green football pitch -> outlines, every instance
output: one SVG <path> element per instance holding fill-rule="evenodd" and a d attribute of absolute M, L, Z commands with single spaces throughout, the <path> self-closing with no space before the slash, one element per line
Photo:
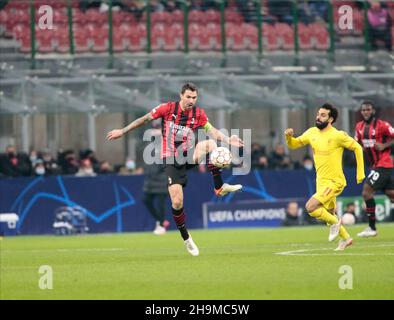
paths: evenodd
<path fill-rule="evenodd" d="M 132 233 L 59 237 L 53 236 L 20 236 L 3 238 L 0 242 L 0 299 L 200 299 L 379 299 L 394 299 L 394 224 L 380 224 L 378 237 L 369 239 L 354 238 L 354 245 L 343 252 L 334 252 L 337 243 L 328 243 L 328 228 L 322 225 L 310 227 L 267 229 L 192 230 L 192 235 L 200 250 L 200 256 L 194 258 L 188 254 L 178 232 L 169 232 L 163 236 L 155 236 L 151 233 Z M 350 233 L 354 235 L 363 229 L 364 225 L 358 225 L 350 228 Z M 40 270 L 40 266 L 49 266 L 52 271 L 52 289 L 45 288 L 51 285 L 49 269 Z"/>

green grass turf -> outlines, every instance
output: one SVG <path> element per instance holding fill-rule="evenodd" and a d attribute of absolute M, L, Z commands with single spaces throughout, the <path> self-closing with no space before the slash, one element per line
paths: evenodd
<path fill-rule="evenodd" d="M 259 299 L 394 299 L 394 224 L 380 224 L 378 237 L 370 239 L 355 239 L 354 245 L 341 253 L 332 252 L 337 243 L 327 243 L 328 229 L 324 226 L 296 228 L 260 229 L 194 230 L 192 234 L 200 249 L 200 256 L 192 257 L 186 251 L 178 232 L 170 232 L 160 237 L 147 233 L 94 235 L 61 237 L 51 236 L 29 236 L 7 237 L 0 241 L 0 283 L 0 299 Z M 42 290 L 38 288 L 39 276 L 38 270 L 41 265 L 50 265 L 53 269 L 53 290 Z M 339 288 L 339 268 L 343 265 L 350 265 L 353 271 L 353 290 L 343 290 Z M 362 230 L 366 225 L 358 225 L 349 229 L 353 235 Z M 288 256 L 277 252 L 297 251 Z"/>

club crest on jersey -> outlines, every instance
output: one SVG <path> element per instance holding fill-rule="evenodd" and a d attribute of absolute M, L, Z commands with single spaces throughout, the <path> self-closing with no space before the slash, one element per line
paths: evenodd
<path fill-rule="evenodd" d="M 175 120 L 177 117 L 177 115 L 173 114 L 172 115 L 173 119 Z"/>
<path fill-rule="evenodd" d="M 196 119 L 192 118 L 190 123 L 192 124 L 190 125 L 193 125 L 195 121 L 195 120 Z"/>

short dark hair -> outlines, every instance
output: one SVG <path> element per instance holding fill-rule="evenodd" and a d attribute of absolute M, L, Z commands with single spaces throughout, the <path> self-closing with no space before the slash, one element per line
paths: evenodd
<path fill-rule="evenodd" d="M 328 103 L 326 103 L 322 105 L 321 108 L 328 110 L 329 110 L 329 117 L 331 117 L 333 118 L 333 122 L 331 123 L 335 123 L 338 117 L 338 110 L 332 105 Z"/>
<path fill-rule="evenodd" d="M 198 88 L 197 87 L 194 83 L 188 82 L 189 83 L 185 83 L 182 87 L 181 94 L 183 94 L 188 90 L 194 92 L 198 92 Z"/>
<path fill-rule="evenodd" d="M 364 100 L 361 104 L 360 108 L 361 107 L 364 105 L 370 105 L 373 109 L 377 110 L 376 109 L 374 102 L 373 102 L 370 100 Z"/>

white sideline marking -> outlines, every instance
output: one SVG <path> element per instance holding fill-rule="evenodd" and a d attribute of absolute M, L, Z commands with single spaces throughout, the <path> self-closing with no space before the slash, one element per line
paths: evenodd
<path fill-rule="evenodd" d="M 333 248 L 317 248 L 313 249 L 303 249 L 287 251 L 279 252 L 274 253 L 278 255 L 293 256 L 316 256 L 339 255 L 344 256 L 342 255 L 357 256 L 394 256 L 394 252 L 386 253 L 357 253 L 349 252 L 343 253 L 344 252 L 321 253 L 309 253 L 307 252 L 316 251 L 332 251 L 335 249 Z M 354 249 L 361 248 L 365 248 L 388 247 L 394 247 L 394 243 L 384 243 L 382 244 L 359 246 L 354 247 Z"/>

